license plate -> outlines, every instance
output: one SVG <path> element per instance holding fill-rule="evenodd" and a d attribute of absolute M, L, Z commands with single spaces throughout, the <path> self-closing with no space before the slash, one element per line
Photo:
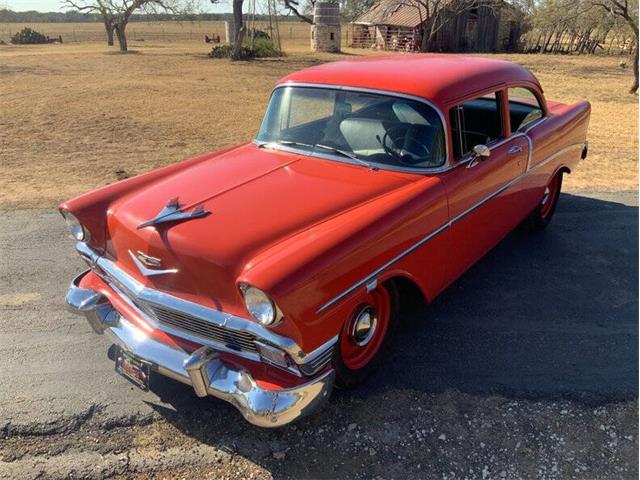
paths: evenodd
<path fill-rule="evenodd" d="M 126 378 L 138 387 L 145 391 L 149 390 L 149 380 L 150 372 L 149 363 L 119 348 L 116 353 L 115 371 Z"/>

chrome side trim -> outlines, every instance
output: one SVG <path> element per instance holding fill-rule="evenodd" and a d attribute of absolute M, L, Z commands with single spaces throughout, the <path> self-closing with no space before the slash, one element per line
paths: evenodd
<path fill-rule="evenodd" d="M 317 315 L 321 313 L 337 303 L 359 288 L 375 278 L 386 269 L 417 249 L 426 243 L 434 237 L 460 220 L 464 217 L 509 188 L 520 181 L 528 175 L 536 171 L 557 157 L 574 148 L 583 148 L 585 143 L 576 143 L 563 148 L 532 167 L 528 167 L 525 172 L 506 183 L 495 191 L 435 230 L 393 258 L 369 275 L 356 283 L 344 291 L 321 306 L 316 312 Z M 531 149 L 530 147 L 529 164 L 531 160 Z M 528 136 L 523 135 L 531 142 Z M 493 148 L 495 148 L 500 145 L 494 145 Z"/>
<path fill-rule="evenodd" d="M 357 92 L 374 94 L 406 99 L 420 102 L 429 106 L 435 111 L 441 121 L 445 147 L 444 152 L 445 157 L 443 165 L 436 167 L 415 168 L 403 167 L 397 167 L 384 164 L 374 163 L 374 165 L 382 170 L 398 171 L 407 173 L 430 174 L 439 173 L 447 170 L 451 168 L 449 150 L 448 132 L 446 119 L 439 107 L 427 99 L 419 96 L 410 95 L 388 90 L 364 88 L 365 87 L 354 87 L 341 85 L 306 83 L 300 82 L 289 82 L 276 85 L 273 91 L 281 88 L 292 87 L 313 88 Z M 310 152 L 303 150 L 292 148 L 285 148 L 281 145 L 277 145 L 278 149 L 292 153 L 297 153 L 313 157 L 323 158 L 356 165 L 361 165 L 347 158 L 326 153 Z M 258 144 L 263 143 L 254 139 L 253 143 Z"/>
<path fill-rule="evenodd" d="M 393 258 L 366 277 L 361 280 L 319 308 L 316 313 L 319 314 L 337 303 L 357 289 L 373 280 L 381 273 L 389 267 L 409 254 L 450 226 L 450 224 L 446 223 Z"/>
<path fill-rule="evenodd" d="M 312 361 L 338 340 L 336 336 L 310 353 L 306 353 L 292 340 L 277 334 L 249 320 L 194 303 L 144 286 L 124 272 L 112 261 L 99 255 L 84 242 L 76 242 L 76 249 L 82 258 L 91 266 L 92 270 L 104 280 L 133 308 L 140 312 L 149 323 L 165 331 L 201 344 L 209 344 L 204 339 L 179 331 L 175 331 L 164 325 L 160 326 L 156 322 L 143 312 L 128 298 L 129 296 L 184 312 L 230 330 L 246 331 L 286 352 L 298 366 Z M 233 350 L 229 352 L 240 355 L 241 353 Z M 221 350 L 220 346 L 216 344 L 214 348 Z"/>

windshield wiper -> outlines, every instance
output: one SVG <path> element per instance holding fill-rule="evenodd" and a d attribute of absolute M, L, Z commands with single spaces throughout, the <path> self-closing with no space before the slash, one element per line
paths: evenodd
<path fill-rule="evenodd" d="M 265 148 L 271 145 L 297 146 L 311 148 L 313 148 L 313 145 L 287 140 L 278 140 L 274 141 L 266 142 L 259 143 L 257 144 L 258 148 Z"/>
<path fill-rule="evenodd" d="M 366 166 L 372 170 L 378 170 L 378 168 L 371 164 L 371 163 L 359 158 L 354 154 L 344 150 L 329 146 L 320 144 L 316 144 L 314 147 L 330 151 L 338 154 L 353 160 L 361 164 L 362 165 Z"/>

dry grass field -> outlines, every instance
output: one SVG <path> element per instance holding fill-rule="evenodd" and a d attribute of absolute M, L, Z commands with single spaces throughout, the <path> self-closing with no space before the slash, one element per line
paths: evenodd
<path fill-rule="evenodd" d="M 234 63 L 207 58 L 208 45 L 196 42 L 132 42 L 132 53 L 122 55 L 98 42 L 40 46 L 0 46 L 0 208 L 49 207 L 66 198 L 114 181 L 123 173 L 132 175 L 201 153 L 250 140 L 256 132 L 274 81 L 288 72 L 318 63 L 372 53 L 365 50 L 348 50 L 346 55 L 310 54 L 304 41 L 284 42 L 289 56 L 281 59 Z M 541 81 L 549 98 L 569 102 L 587 97 L 593 106 L 589 137 L 591 154 L 578 171 L 568 177 L 564 186 L 569 190 L 635 190 L 638 185 L 638 96 L 627 94 L 632 74 L 618 66 L 619 58 L 525 55 L 502 56 L 531 68 Z"/>

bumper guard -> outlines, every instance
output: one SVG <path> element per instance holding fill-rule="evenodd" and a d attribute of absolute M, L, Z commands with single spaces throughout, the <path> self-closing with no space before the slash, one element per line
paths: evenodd
<path fill-rule="evenodd" d="M 84 273 L 73 281 L 66 295 L 67 305 L 73 313 L 85 315 L 90 325 L 96 333 L 108 335 L 114 343 L 149 363 L 153 371 L 192 386 L 199 397 L 214 396 L 230 403 L 237 408 L 247 421 L 261 427 L 279 427 L 296 420 L 316 410 L 329 396 L 333 388 L 335 373 L 332 369 L 307 382 L 292 388 L 269 390 L 258 385 L 248 371 L 231 366 L 220 359 L 217 351 L 209 347 L 201 347 L 190 354 L 184 351 L 154 339 L 120 315 L 104 296 L 98 292 L 77 286 Z"/>

